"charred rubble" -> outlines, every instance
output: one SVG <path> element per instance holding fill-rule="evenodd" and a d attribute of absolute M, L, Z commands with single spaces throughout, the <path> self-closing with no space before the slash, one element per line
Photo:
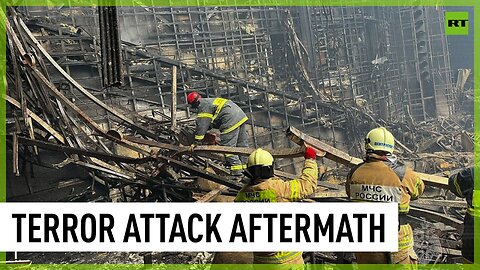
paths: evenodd
<path fill-rule="evenodd" d="M 230 201 L 242 185 L 231 179 L 222 164 L 224 153 L 247 155 L 257 147 L 269 148 L 277 161 L 277 175 L 286 178 L 298 172 L 304 142 L 325 153 L 319 187 L 311 201 L 346 200 L 343 184 L 349 168 L 362 160 L 364 134 L 373 127 L 385 126 L 395 134 L 399 157 L 419 173 L 428 186 L 424 196 L 413 204 L 410 216 L 416 235 L 415 247 L 422 263 L 451 263 L 461 261 L 460 247 L 461 223 L 467 205 L 447 191 L 446 176 L 473 163 L 473 93 L 469 66 L 452 73 L 447 40 L 443 32 L 443 9 L 431 7 L 288 7 L 100 7 L 18 7 L 7 10 L 7 167 L 7 201 L 188 202 Z M 203 144 L 190 153 L 187 148 L 193 141 L 195 116 L 186 105 L 186 93 L 196 90 L 208 96 L 220 96 L 232 99 L 242 107 L 249 117 L 250 148 L 234 148 Z M 141 254 L 147 262 L 209 263 L 212 254 Z M 311 263 L 344 263 L 352 260 L 349 254 L 313 253 L 306 256 Z M 93 255 L 84 254 L 80 262 L 102 262 L 101 254 Z M 22 254 L 38 263 L 48 259 L 37 254 Z M 68 255 L 61 255 L 61 262 L 69 262 Z"/>

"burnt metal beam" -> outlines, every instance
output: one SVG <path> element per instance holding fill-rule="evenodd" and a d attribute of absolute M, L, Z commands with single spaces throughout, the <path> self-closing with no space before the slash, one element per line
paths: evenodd
<path fill-rule="evenodd" d="M 86 97 L 92 101 L 97 105 L 103 109 L 107 111 L 117 118 L 121 120 L 120 124 L 123 124 L 138 132 L 138 133 L 151 138 L 157 138 L 156 134 L 139 125 L 115 109 L 109 106 L 102 101 L 96 97 L 82 86 L 69 75 L 50 55 L 41 45 L 21 19 L 17 17 L 20 26 L 34 48 L 36 50 L 40 52 L 59 73 L 72 85 L 81 93 Z"/>
<path fill-rule="evenodd" d="M 29 145 L 36 146 L 40 148 L 54 151 L 63 152 L 69 154 L 75 154 L 89 157 L 93 157 L 104 160 L 111 161 L 126 163 L 135 164 L 139 164 L 154 160 L 150 157 L 142 158 L 134 158 L 100 152 L 92 151 L 61 145 L 46 142 L 37 140 L 33 140 L 28 138 L 18 136 L 18 143 L 24 145 Z"/>
<path fill-rule="evenodd" d="M 211 145 L 202 145 L 194 147 L 194 153 L 211 152 L 219 154 L 232 154 L 246 156 L 250 155 L 255 149 L 254 148 L 240 147 L 234 147 Z M 180 146 L 143 139 L 131 136 L 124 136 L 123 138 L 128 141 L 139 144 L 147 145 L 153 147 L 175 151 L 179 153 L 187 153 L 189 148 L 188 146 Z M 286 148 L 268 149 L 264 149 L 271 153 L 273 157 L 278 158 L 290 158 L 299 157 L 303 156 L 304 152 L 304 148 L 300 147 L 294 148 Z"/>
<path fill-rule="evenodd" d="M 30 117 L 47 131 L 54 137 L 63 144 L 65 144 L 65 140 L 63 136 L 57 131 L 53 128 L 36 114 L 26 107 L 26 114 Z M 5 97 L 6 101 L 15 107 L 19 109 L 22 109 L 20 102 L 19 102 L 13 98 L 7 95 L 5 95 Z"/>
<path fill-rule="evenodd" d="M 155 158 L 171 166 L 176 167 L 185 171 L 214 182 L 228 187 L 236 190 L 240 190 L 243 186 L 243 185 L 239 183 L 232 180 L 227 179 L 226 177 L 222 177 L 206 172 L 204 169 L 195 167 L 169 157 L 159 155 Z"/>
<path fill-rule="evenodd" d="M 99 19 L 100 37 L 102 68 L 103 87 L 122 86 L 124 82 L 123 75 L 123 63 L 120 38 L 120 34 L 118 24 L 117 6 L 98 6 Z"/>
<path fill-rule="evenodd" d="M 411 206 L 408 214 L 417 217 L 423 217 L 434 221 L 443 223 L 443 224 L 451 226 L 458 229 L 462 227 L 463 225 L 463 221 L 450 217 L 447 215 L 428 210 L 422 209 L 415 207 Z"/>

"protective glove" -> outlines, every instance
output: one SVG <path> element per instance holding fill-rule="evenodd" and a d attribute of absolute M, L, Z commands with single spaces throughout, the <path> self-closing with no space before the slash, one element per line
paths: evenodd
<path fill-rule="evenodd" d="M 314 148 L 310 147 L 306 147 L 304 155 L 305 160 L 306 159 L 316 159 L 317 154 Z"/>
<path fill-rule="evenodd" d="M 194 144 L 191 144 L 188 149 L 189 152 L 194 152 L 194 148 L 198 145 Z"/>
<path fill-rule="evenodd" d="M 202 140 L 202 144 L 207 145 L 218 145 L 220 141 L 220 139 L 218 135 L 212 132 L 207 132 L 205 135 L 204 139 Z"/>

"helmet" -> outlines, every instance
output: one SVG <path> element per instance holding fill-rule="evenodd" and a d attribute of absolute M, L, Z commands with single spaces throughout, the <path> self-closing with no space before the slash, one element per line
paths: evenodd
<path fill-rule="evenodd" d="M 366 136 L 365 141 L 365 147 L 367 152 L 376 151 L 383 151 L 392 154 L 394 150 L 394 136 L 384 127 L 380 127 L 371 130 Z"/>
<path fill-rule="evenodd" d="M 272 155 L 268 151 L 258 148 L 250 154 L 247 164 L 247 169 L 250 174 L 254 179 L 256 178 L 263 179 L 267 179 L 273 176 L 273 162 L 274 160 Z"/>
<path fill-rule="evenodd" d="M 188 104 L 193 105 L 198 102 L 200 102 L 198 101 L 202 98 L 201 95 L 197 92 L 192 92 L 187 95 L 187 100 Z"/>

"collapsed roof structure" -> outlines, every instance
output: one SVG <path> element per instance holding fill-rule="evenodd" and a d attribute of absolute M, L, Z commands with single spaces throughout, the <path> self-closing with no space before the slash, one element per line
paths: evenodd
<path fill-rule="evenodd" d="M 277 159 L 277 174 L 285 178 L 297 173 L 303 144 L 312 145 L 324 154 L 324 174 L 313 200 L 344 200 L 343 181 L 349 167 L 361 161 L 364 135 L 372 127 L 385 126 L 395 134 L 399 156 L 417 171 L 430 187 L 425 196 L 414 204 L 410 217 L 425 241 L 416 242 L 423 263 L 453 262 L 459 259 L 458 231 L 464 203 L 453 198 L 445 189 L 448 173 L 473 163 L 473 95 L 468 67 L 452 74 L 448 43 L 444 33 L 443 8 L 431 7 L 318 7 L 21 7 L 9 9 L 7 16 L 7 123 L 9 147 L 7 193 L 9 201 L 191 201 L 206 202 L 219 199 L 222 195 L 233 195 L 242 185 L 229 178 L 221 162 L 225 153 L 247 155 L 256 147 L 268 148 Z M 218 146 L 199 146 L 192 154 L 187 147 L 193 140 L 194 116 L 186 104 L 186 94 L 194 90 L 210 97 L 222 96 L 231 99 L 241 106 L 249 117 L 250 148 L 233 148 Z M 327 262 L 338 262 L 345 259 L 329 254 L 316 254 L 311 258 Z"/>

